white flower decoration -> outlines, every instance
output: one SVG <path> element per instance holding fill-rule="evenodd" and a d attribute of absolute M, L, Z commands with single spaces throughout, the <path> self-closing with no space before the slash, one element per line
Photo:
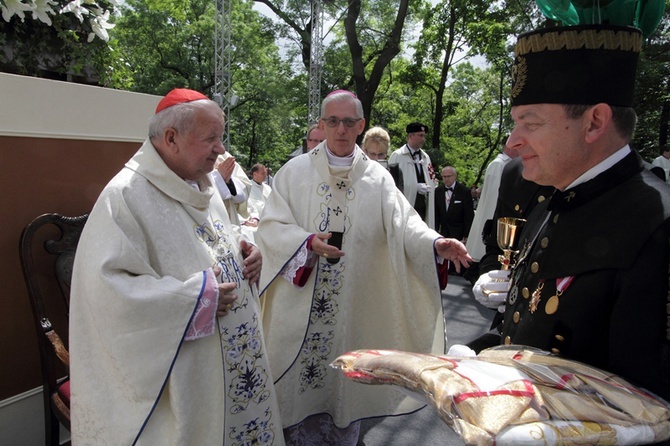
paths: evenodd
<path fill-rule="evenodd" d="M 33 10 L 33 5 L 24 3 L 20 0 L 5 0 L 0 4 L 0 8 L 2 11 L 2 16 L 5 21 L 9 22 L 12 16 L 17 15 L 23 22 L 25 18 L 24 11 L 29 11 Z"/>
<path fill-rule="evenodd" d="M 52 21 L 48 14 L 54 15 L 56 14 L 51 6 L 55 6 L 58 4 L 50 0 L 33 0 L 34 9 L 32 10 L 33 19 L 37 19 L 51 27 Z"/>
<path fill-rule="evenodd" d="M 15 14 L 24 22 L 26 10 L 31 12 L 33 20 L 38 20 L 49 26 L 53 25 L 51 16 L 58 14 L 72 14 L 78 19 L 80 23 L 84 23 L 85 15 L 92 31 L 88 36 L 88 42 L 91 42 L 96 36 L 106 42 L 110 39 L 107 31 L 116 25 L 109 23 L 110 13 L 117 17 L 121 15 L 121 10 L 117 7 L 121 4 L 121 0 L 107 0 L 114 6 L 108 10 L 105 10 L 100 7 L 96 0 L 74 0 L 70 1 L 56 12 L 53 8 L 59 5 L 58 1 L 50 0 L 0 0 L 0 8 L 3 19 L 8 23 Z"/>
<path fill-rule="evenodd" d="M 82 6 L 82 0 L 73 0 L 61 9 L 60 12 L 61 14 L 66 13 L 72 13 L 78 18 L 80 22 L 83 22 L 84 18 L 83 16 L 89 14 L 89 10 Z"/>
<path fill-rule="evenodd" d="M 90 33 L 88 37 L 88 42 L 92 41 L 96 35 L 101 39 L 106 42 L 110 39 L 107 30 L 113 28 L 116 24 L 111 24 L 106 21 L 109 19 L 110 11 L 108 10 L 101 15 L 97 15 L 93 18 L 89 19 L 93 33 Z"/>

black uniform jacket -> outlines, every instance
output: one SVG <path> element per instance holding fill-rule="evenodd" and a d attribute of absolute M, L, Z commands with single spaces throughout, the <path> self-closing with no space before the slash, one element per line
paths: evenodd
<path fill-rule="evenodd" d="M 513 273 L 503 321 L 498 330 L 500 334 L 499 343 L 532 346 L 612 372 L 667 399 L 670 395 L 669 303 L 668 298 L 670 215 L 670 187 L 644 169 L 641 158 L 635 153 L 631 153 L 613 167 L 589 181 L 564 192 L 556 191 L 552 197 L 536 206 L 521 234 L 519 261 Z M 557 293 L 557 281 L 572 277 L 572 283 L 561 293 Z"/>
<path fill-rule="evenodd" d="M 466 186 L 459 182 L 455 182 L 454 189 L 451 198 L 449 208 L 446 208 L 446 197 L 444 183 L 437 187 L 435 191 L 435 223 L 437 232 L 445 237 L 454 238 L 460 240 L 464 239 L 469 233 L 474 216 L 474 207 L 470 189 Z"/>

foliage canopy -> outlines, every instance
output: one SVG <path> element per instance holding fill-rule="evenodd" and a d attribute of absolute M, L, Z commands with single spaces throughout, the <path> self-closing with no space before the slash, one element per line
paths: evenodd
<path fill-rule="evenodd" d="M 324 57 L 321 94 L 343 87 L 355 92 L 363 102 L 368 126 L 380 125 L 389 130 L 394 148 L 405 143 L 404 126 L 411 121 L 422 121 L 432 128 L 426 147 L 438 169 L 449 163 L 457 168 L 461 182 L 481 184 L 484 168 L 501 147 L 510 128 L 508 93 L 514 36 L 547 22 L 534 1 L 396 0 L 323 0 Z M 214 30 L 217 19 L 216 2 L 209 0 L 127 0 L 118 8 L 123 15 L 110 18 L 109 41 L 97 39 L 87 43 L 87 31 L 75 16 L 52 15 L 52 27 L 37 20 L 22 20 L 17 16 L 0 23 L 0 71 L 89 82 L 108 87 L 160 95 L 176 87 L 187 87 L 212 95 L 214 83 Z M 241 98 L 230 114 L 230 150 L 245 167 L 259 161 L 277 170 L 300 145 L 307 127 L 307 104 L 312 22 L 310 2 L 299 0 L 231 0 L 232 12 L 231 93 Z M 640 122 L 632 144 L 648 161 L 658 155 L 659 146 L 667 145 L 668 123 L 670 119 L 670 19 L 667 7 L 658 29 L 647 38 L 641 58 L 636 102 Z"/>

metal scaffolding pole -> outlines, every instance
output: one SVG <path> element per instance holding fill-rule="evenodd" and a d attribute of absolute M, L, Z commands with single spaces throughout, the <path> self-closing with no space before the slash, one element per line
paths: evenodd
<path fill-rule="evenodd" d="M 226 125 L 225 132 L 223 136 L 223 143 L 228 151 L 230 148 L 230 109 L 232 100 L 231 83 L 231 74 L 230 69 L 232 53 L 231 40 L 231 32 L 232 28 L 231 17 L 231 0 L 217 0 L 217 19 L 215 22 L 215 76 L 213 100 L 219 104 L 226 116 Z"/>
<path fill-rule="evenodd" d="M 321 73 L 323 62 L 323 16 L 321 0 L 311 0 L 311 24 L 312 22 L 310 53 L 309 84 L 308 113 L 308 125 L 316 123 L 320 115 L 320 110 L 321 94 L 320 90 L 321 84 Z"/>

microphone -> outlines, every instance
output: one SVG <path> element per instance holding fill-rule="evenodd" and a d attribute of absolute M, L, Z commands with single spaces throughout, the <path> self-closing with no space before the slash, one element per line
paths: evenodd
<path fill-rule="evenodd" d="M 332 237 L 327 241 L 329 245 L 334 246 L 341 250 L 342 244 L 343 232 L 339 232 L 331 231 Z M 331 264 L 335 264 L 339 262 L 339 258 L 328 257 L 326 260 Z"/>

